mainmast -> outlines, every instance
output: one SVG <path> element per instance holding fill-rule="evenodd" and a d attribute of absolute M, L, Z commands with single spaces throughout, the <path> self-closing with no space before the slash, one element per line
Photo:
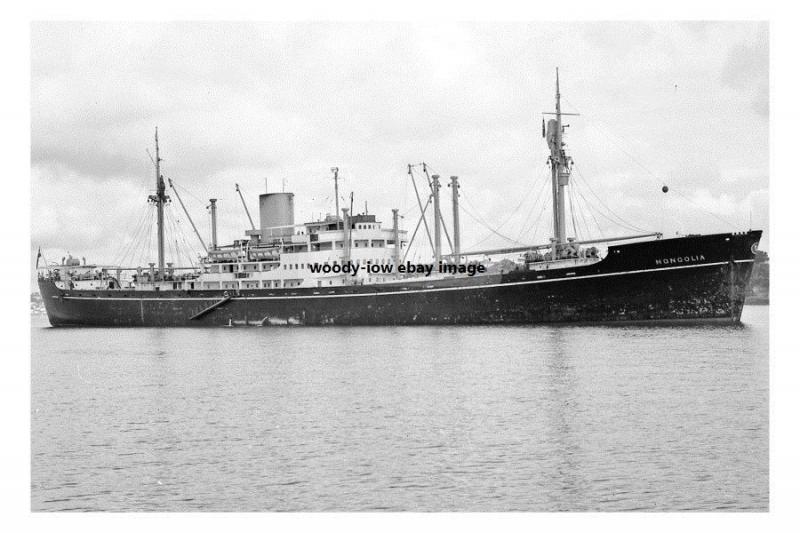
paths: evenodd
<path fill-rule="evenodd" d="M 160 164 L 161 160 L 160 156 L 158 140 L 158 131 L 156 127 L 155 134 L 155 148 L 156 186 L 156 194 L 148 196 L 148 200 L 156 204 L 157 210 L 158 251 L 158 274 L 160 279 L 164 278 L 165 267 L 164 246 L 164 205 L 169 201 L 169 197 L 165 192 L 166 188 L 165 183 L 160 171 Z"/>
<path fill-rule="evenodd" d="M 560 103 L 560 90 L 558 70 L 556 68 L 556 108 L 555 113 L 545 113 L 555 115 L 555 119 L 548 120 L 546 130 L 543 127 L 543 134 L 546 138 L 550 151 L 549 163 L 551 168 L 552 180 L 553 208 L 553 224 L 554 258 L 557 258 L 562 247 L 566 242 L 565 204 L 566 192 L 571 171 L 572 158 L 566 155 L 564 148 L 563 135 L 565 127 L 562 123 L 562 115 L 571 115 L 570 113 L 562 114 Z"/>

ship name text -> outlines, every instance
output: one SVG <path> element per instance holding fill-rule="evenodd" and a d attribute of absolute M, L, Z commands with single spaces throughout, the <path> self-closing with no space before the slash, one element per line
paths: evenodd
<path fill-rule="evenodd" d="M 700 254 L 700 255 L 683 256 L 668 258 L 659 259 L 655 259 L 655 265 L 668 265 L 688 263 L 694 263 L 707 260 L 704 255 Z"/>

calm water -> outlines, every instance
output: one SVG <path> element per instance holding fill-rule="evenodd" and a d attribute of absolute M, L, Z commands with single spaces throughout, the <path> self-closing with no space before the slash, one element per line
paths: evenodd
<path fill-rule="evenodd" d="M 182 329 L 51 329 L 43 318 L 34 317 L 32 333 L 32 508 L 36 510 L 286 510 L 293 511 L 348 510 L 482 511 L 497 510 L 768 510 L 768 307 L 746 307 L 742 328 L 455 327 Z"/>

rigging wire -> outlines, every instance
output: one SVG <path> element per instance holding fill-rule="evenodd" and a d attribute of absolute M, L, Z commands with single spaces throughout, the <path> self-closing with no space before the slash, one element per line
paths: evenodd
<path fill-rule="evenodd" d="M 605 238 L 602 228 L 594 214 L 593 210 L 590 208 L 590 204 L 581 191 L 576 188 L 576 191 L 581 199 L 583 199 L 585 205 L 587 209 L 586 209 L 589 213 L 597 226 L 598 230 L 600 234 L 601 238 Z"/>
<path fill-rule="evenodd" d="M 136 265 L 141 265 L 146 260 L 145 256 L 148 250 L 153 228 L 156 222 L 152 212 L 156 209 L 154 205 L 150 204 L 147 206 L 151 213 L 148 217 L 147 224 L 141 238 L 141 242 L 138 251 L 140 256 Z"/>
<path fill-rule="evenodd" d="M 179 217 L 176 210 L 173 214 L 173 221 L 174 233 L 173 237 L 176 249 L 176 266 L 184 259 L 180 256 L 185 256 L 186 254 L 185 244 L 180 244 L 185 241 L 185 237 L 184 235 L 182 221 Z M 191 261 L 188 262 L 187 266 L 191 266 Z"/>
<path fill-rule="evenodd" d="M 136 264 L 137 255 L 141 256 L 141 250 L 144 244 L 153 222 L 152 212 L 153 208 L 152 204 L 148 204 L 145 208 L 146 214 L 144 218 L 144 222 L 139 233 L 136 238 L 131 244 L 130 255 L 130 260 Z"/>
<path fill-rule="evenodd" d="M 597 122 L 604 132 L 614 146 L 626 155 L 635 163 L 647 173 L 658 181 L 663 181 L 658 179 L 659 177 L 653 172 L 637 158 L 631 154 L 620 145 L 625 141 L 614 132 L 612 128 L 608 127 L 603 121 L 598 118 Z M 670 190 L 674 192 L 701 211 L 716 218 L 718 220 L 736 229 L 737 225 L 709 210 L 701 206 L 678 190 L 673 187 Z M 568 99 L 564 98 L 569 105 L 577 110 L 577 109 Z M 600 129 L 589 121 L 588 126 L 597 128 L 599 132 Z"/>
<path fill-rule="evenodd" d="M 142 213 L 139 209 L 131 211 L 125 221 L 121 225 L 122 228 L 129 228 L 133 227 L 135 231 L 142 222 Z M 118 260 L 121 254 L 125 251 L 127 247 L 125 243 L 119 242 L 113 256 L 113 263 L 118 265 L 120 263 Z M 130 224 L 135 220 L 135 225 Z"/>
<path fill-rule="evenodd" d="M 175 182 L 173 178 L 173 187 L 178 188 L 179 192 L 187 194 L 199 203 L 205 207 L 206 202 L 191 192 L 190 190 Z"/>
<path fill-rule="evenodd" d="M 479 210 L 475 208 L 463 191 L 461 193 L 461 197 L 463 201 L 460 206 L 465 213 L 476 222 L 485 228 L 489 230 L 489 234 L 477 243 L 472 245 L 471 249 L 489 239 L 492 235 L 496 235 L 510 242 L 517 244 L 523 244 L 519 241 L 512 238 L 499 232 L 517 213 L 522 205 L 530 196 L 533 191 L 533 186 L 526 193 L 519 203 L 512 211 L 510 215 L 497 227 L 493 227 L 478 214 Z M 409 165 L 412 169 L 421 165 L 426 169 L 436 174 L 439 173 L 432 166 L 426 163 Z M 449 243 L 449 236 L 445 227 L 444 221 L 442 219 L 442 225 Z M 425 176 L 428 181 L 429 187 L 433 187 L 426 171 Z M 465 203 L 471 207 L 476 213 L 471 212 L 466 206 Z M 404 215 L 411 211 L 409 209 Z"/>
<path fill-rule="evenodd" d="M 166 218 L 168 222 L 169 234 L 170 232 L 169 239 L 167 236 L 165 231 L 165 238 L 168 238 L 170 245 L 172 245 L 172 254 L 173 252 L 172 262 L 174 266 L 178 266 L 179 262 L 178 257 L 177 240 L 172 239 L 177 235 L 177 230 L 172 209 L 165 209 L 166 213 Z"/>
<path fill-rule="evenodd" d="M 575 235 L 576 239 L 580 240 L 579 237 L 575 219 L 575 211 L 573 203 L 573 195 L 571 189 L 571 185 L 568 189 L 568 195 L 570 208 L 570 212 L 573 229 L 573 234 Z"/>
<path fill-rule="evenodd" d="M 537 197 L 537 202 L 535 202 L 531 213 L 537 212 L 537 215 L 533 222 L 522 228 L 522 229 L 518 238 L 519 240 L 523 234 L 527 234 L 532 228 L 535 232 L 530 236 L 530 240 L 534 243 L 539 230 L 539 222 L 544 214 L 547 210 L 546 196 L 544 193 L 548 190 L 548 186 L 550 183 L 550 177 L 548 172 L 544 172 L 545 179 L 543 181 Z M 541 200 L 541 205 L 537 208 L 539 204 L 538 200 Z"/>
<path fill-rule="evenodd" d="M 118 262 L 118 265 L 125 266 L 129 261 L 133 261 L 136 253 L 145 234 L 145 232 L 147 221 L 143 219 L 142 223 L 138 231 L 131 240 L 125 253 Z"/>
<path fill-rule="evenodd" d="M 186 266 L 195 266 L 190 253 L 189 253 L 191 249 L 187 241 L 186 232 L 184 231 L 184 227 L 182 223 L 182 219 L 176 217 L 177 236 L 180 238 L 181 246 L 179 246 L 179 251 L 182 251 L 185 257 L 188 261 Z M 177 238 L 176 240 L 176 246 L 177 244 Z"/>
<path fill-rule="evenodd" d="M 464 211 L 471 217 L 493 233 L 511 242 L 519 243 L 519 241 L 499 233 L 499 230 L 508 223 L 519 210 L 521 206 L 530 195 L 532 188 L 529 188 L 527 193 L 517 205 L 508 217 L 498 226 L 494 228 L 479 215 L 475 215 L 465 208 Z M 477 212 L 478 211 L 470 201 L 468 197 L 462 192 L 461 195 L 462 199 L 473 209 Z"/>
<path fill-rule="evenodd" d="M 185 255 L 188 260 L 188 265 L 195 267 L 197 266 L 192 258 L 192 254 L 196 254 L 196 249 L 189 243 L 189 239 L 186 231 L 184 230 L 185 226 L 182 222 L 183 220 L 177 211 L 178 215 L 176 217 L 176 223 L 181 241 L 183 245 L 182 251 L 183 249 Z"/>
<path fill-rule="evenodd" d="M 533 223 L 533 225 L 528 229 L 533 228 L 534 231 L 530 238 L 531 241 L 534 242 L 536 241 L 536 237 L 538 233 L 539 227 L 540 229 L 539 222 L 547 210 L 545 204 L 543 203 L 536 218 Z"/>
<path fill-rule="evenodd" d="M 578 211 L 581 218 L 583 222 L 586 235 L 587 239 L 591 237 L 591 231 L 588 223 L 585 216 L 584 209 L 581 209 L 580 202 L 580 197 L 576 197 L 575 201 L 578 205 Z M 579 192 L 575 183 L 574 179 L 570 186 L 573 193 L 574 191 L 577 195 Z M 598 226 L 598 232 L 600 229 Z M 588 207 L 585 208 L 588 210 Z"/>
<path fill-rule="evenodd" d="M 150 251 L 153 231 L 153 228 L 156 223 L 153 216 L 151 217 L 150 222 L 147 229 L 146 238 L 146 244 L 142 249 L 140 257 L 137 266 L 141 265 L 144 263 L 148 263 L 152 255 Z M 151 208 L 154 207 L 151 203 Z"/>
<path fill-rule="evenodd" d="M 148 211 L 146 208 L 141 211 L 133 212 L 122 225 L 123 229 L 133 226 L 129 223 L 136 219 L 133 232 L 134 237 L 144 223 Z M 141 173 L 138 180 L 134 181 L 134 186 L 142 197 L 146 197 L 151 192 L 149 180 L 151 179 L 146 177 L 146 173 Z M 120 243 L 114 256 L 114 264 L 117 266 L 122 266 L 130 250 L 130 244 L 135 241 L 133 239 L 126 244 Z M 138 217 L 135 216 L 138 212 Z"/>
<path fill-rule="evenodd" d="M 184 230 L 184 227 L 180 220 L 178 220 L 178 229 L 179 237 L 182 245 L 179 250 L 182 251 L 184 256 L 187 261 L 186 266 L 196 267 L 192 258 L 191 248 L 188 245 L 186 233 Z"/>
<path fill-rule="evenodd" d="M 580 176 L 582 183 L 585 183 L 588 189 L 597 200 L 610 214 L 618 219 L 619 223 L 610 219 L 614 223 L 626 229 L 647 233 L 648 230 L 640 228 L 624 219 L 608 206 L 592 188 L 589 180 L 586 180 L 577 164 L 572 166 L 577 172 L 578 176 Z"/>
<path fill-rule="evenodd" d="M 481 220 L 480 220 L 475 216 L 467 209 L 463 209 L 464 213 L 468 215 L 471 218 L 478 223 L 482 225 L 494 234 L 510 242 L 517 244 L 524 244 L 520 242 L 500 233 L 486 224 Z"/>
<path fill-rule="evenodd" d="M 400 216 L 404 218 L 410 213 L 419 208 L 416 206 L 412 206 L 414 207 L 409 208 L 405 211 L 402 213 L 400 213 Z"/>
<path fill-rule="evenodd" d="M 546 190 L 549 179 L 549 173 L 543 172 L 544 179 L 541 184 L 536 197 L 526 218 L 521 225 L 519 234 L 516 236 L 519 241 L 522 237 L 532 226 L 528 225 L 531 219 L 535 213 L 542 213 L 536 209 L 545 190 Z M 536 217 L 537 222 L 533 222 L 538 225 L 538 220 L 541 216 Z M 544 209 L 544 203 L 541 208 Z"/>
<path fill-rule="evenodd" d="M 148 215 L 148 209 L 146 205 L 139 212 L 139 218 L 129 240 L 126 244 L 121 245 L 115 258 L 115 265 L 123 265 L 132 249 L 132 248 L 144 226 Z"/>

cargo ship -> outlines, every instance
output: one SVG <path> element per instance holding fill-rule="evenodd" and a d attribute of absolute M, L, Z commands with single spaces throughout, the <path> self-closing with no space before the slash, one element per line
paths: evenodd
<path fill-rule="evenodd" d="M 339 208 L 338 168 L 332 168 L 335 189 L 336 213 L 312 221 L 295 224 L 293 192 L 266 192 L 259 196 L 259 224 L 256 228 L 240 189 L 236 187 L 251 225 L 242 238 L 224 246 L 217 243 L 216 199 L 210 199 L 211 239 L 207 247 L 171 179 L 162 176 L 157 131 L 155 137 L 155 192 L 147 198 L 156 211 L 157 259 L 146 266 L 95 265 L 71 257 L 40 266 L 41 253 L 37 258 L 38 285 L 51 326 L 168 327 L 383 325 L 518 324 L 562 323 L 580 324 L 739 324 L 761 230 L 664 238 L 661 233 L 644 233 L 584 241 L 567 235 L 565 200 L 574 162 L 566 150 L 559 80 L 556 72 L 555 110 L 542 123 L 542 134 L 548 146 L 553 220 L 550 242 L 484 250 L 461 251 L 458 176 L 449 177 L 452 206 L 452 240 L 441 211 L 441 178 L 421 163 L 425 178 L 419 189 L 408 165 L 421 216 L 412 235 L 400 228 L 399 209 L 393 209 L 391 227 L 385 227 L 375 214 L 353 212 L 352 206 Z M 165 261 L 165 208 L 171 204 L 167 181 L 205 251 L 198 264 L 182 267 Z M 407 257 L 417 235 L 427 235 L 433 253 L 430 262 L 417 264 Z M 503 269 L 486 268 L 487 257 L 511 257 Z M 443 249 L 443 232 L 450 250 Z"/>

